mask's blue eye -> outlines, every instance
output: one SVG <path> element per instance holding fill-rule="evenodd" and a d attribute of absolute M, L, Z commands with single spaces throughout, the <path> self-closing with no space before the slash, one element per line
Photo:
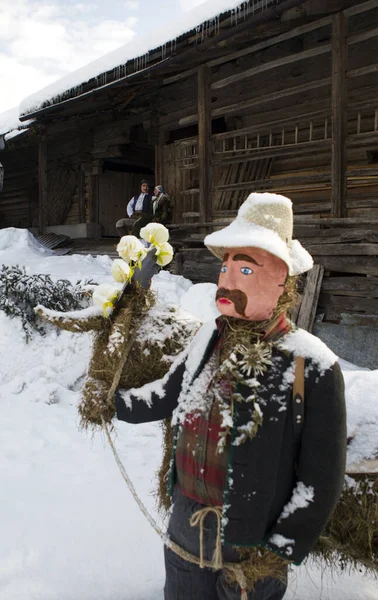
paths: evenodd
<path fill-rule="evenodd" d="M 243 267 L 240 269 L 242 274 L 247 275 L 249 275 L 253 273 L 254 271 L 250 268 L 247 267 Z"/>
<path fill-rule="evenodd" d="M 221 273 L 226 273 L 227 269 L 226 265 L 223 265 L 221 268 Z"/>

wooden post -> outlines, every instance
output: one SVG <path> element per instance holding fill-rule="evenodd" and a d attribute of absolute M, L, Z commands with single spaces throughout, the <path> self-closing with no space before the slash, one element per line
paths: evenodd
<path fill-rule="evenodd" d="M 161 185 L 165 186 L 167 184 L 164 180 L 164 170 L 163 151 L 165 140 L 165 132 L 160 129 L 159 132 L 159 143 L 155 145 L 155 185 Z"/>
<path fill-rule="evenodd" d="M 346 19 L 343 13 L 341 12 L 333 16 L 332 31 L 332 172 L 331 179 L 332 183 L 331 204 L 331 217 L 341 217 L 345 216 L 346 209 L 347 187 L 346 171 L 347 167 L 346 142 L 347 132 L 346 98 L 347 94 L 346 83 L 347 46 L 346 31 Z"/>
<path fill-rule="evenodd" d="M 81 164 L 79 164 L 78 175 L 78 192 L 79 214 L 79 219 L 80 223 L 84 223 L 86 221 L 85 208 L 85 174 Z"/>
<path fill-rule="evenodd" d="M 46 139 L 42 138 L 39 143 L 38 154 L 38 173 L 39 195 L 39 233 L 40 235 L 44 234 L 46 229 L 47 215 L 47 144 Z"/>
<path fill-rule="evenodd" d="M 200 222 L 206 222 L 212 219 L 211 176 L 210 170 L 211 124 L 210 106 L 211 102 L 210 93 L 210 73 L 209 68 L 205 65 L 201 65 L 198 70 L 198 143 L 199 165 L 199 202 Z"/>
<path fill-rule="evenodd" d="M 99 159 L 93 161 L 92 166 L 92 171 L 90 181 L 90 185 L 88 203 L 88 217 L 90 223 L 99 223 L 99 174 L 101 173 L 103 161 Z"/>

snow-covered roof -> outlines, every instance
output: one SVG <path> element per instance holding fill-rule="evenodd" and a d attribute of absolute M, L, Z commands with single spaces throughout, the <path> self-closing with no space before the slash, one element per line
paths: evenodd
<path fill-rule="evenodd" d="M 10 139 L 22 133 L 27 130 L 29 126 L 33 121 L 33 119 L 22 122 L 19 119 L 19 107 L 15 107 L 0 114 L 0 136 L 4 135 L 6 140 Z"/>
<path fill-rule="evenodd" d="M 169 24 L 163 30 L 159 29 L 144 38 L 140 37 L 94 61 L 84 67 L 72 72 L 48 86 L 26 98 L 20 105 L 20 115 L 24 118 L 28 115 L 47 107 L 81 95 L 107 85 L 111 81 L 117 81 L 150 67 L 150 55 L 154 53 L 154 64 L 159 63 L 155 56 L 160 54 L 160 60 L 165 60 L 175 52 L 177 42 L 181 36 L 194 32 L 196 36 L 196 40 L 198 44 L 210 35 L 217 33 L 221 19 L 231 14 L 232 23 L 236 24 L 244 20 L 249 16 L 280 4 L 283 0 L 212 0 L 208 0 L 202 4 L 192 9 L 181 18 Z"/>

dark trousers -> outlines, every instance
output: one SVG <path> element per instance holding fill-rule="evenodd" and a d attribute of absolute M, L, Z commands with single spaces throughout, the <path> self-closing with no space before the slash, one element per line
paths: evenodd
<path fill-rule="evenodd" d="M 127 235 L 133 235 L 139 238 L 140 229 L 149 223 L 153 219 L 152 215 L 148 214 L 143 214 L 138 218 L 134 219 L 130 218 L 124 218 L 117 221 L 116 226 L 117 231 L 120 237 Z"/>
<path fill-rule="evenodd" d="M 164 593 L 165 600 L 240 600 L 241 594 L 240 587 L 229 585 L 226 581 L 223 571 L 214 571 L 189 563 L 167 548 L 165 548 L 165 556 L 166 578 Z M 197 527 L 191 527 L 189 522 L 192 515 L 203 506 L 175 491 L 173 511 L 169 523 L 168 532 L 170 539 L 194 555 L 199 556 L 199 531 Z M 282 581 L 276 579 L 268 578 L 257 582 L 254 590 L 248 594 L 248 600 L 281 600 L 285 593 L 287 585 Z M 214 550 L 216 535 L 216 516 L 211 514 L 206 517 L 204 536 L 204 558 L 210 561 Z M 230 547 L 223 547 L 223 558 L 225 562 L 238 562 L 240 556 Z"/>

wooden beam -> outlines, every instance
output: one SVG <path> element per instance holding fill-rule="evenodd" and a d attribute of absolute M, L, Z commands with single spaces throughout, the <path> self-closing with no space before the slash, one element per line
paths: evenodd
<path fill-rule="evenodd" d="M 211 90 L 218 90 L 230 85 L 266 71 L 314 57 L 328 53 L 331 49 L 331 44 L 326 43 L 317 47 L 277 59 L 276 60 L 264 63 L 250 69 L 245 70 L 242 72 L 214 82 L 211 86 Z"/>
<path fill-rule="evenodd" d="M 302 176 L 283 177 L 271 179 L 263 179 L 245 182 L 241 182 L 224 185 L 214 186 L 214 191 L 231 191 L 249 189 L 260 189 L 272 186 L 300 186 L 311 185 L 315 183 L 326 183 L 330 182 L 330 175 L 326 173 Z"/>
<path fill-rule="evenodd" d="M 45 233 L 47 221 L 47 143 L 45 139 L 43 139 L 39 142 L 38 153 L 38 173 L 39 195 L 39 234 L 41 235 Z"/>
<path fill-rule="evenodd" d="M 79 166 L 78 175 L 78 193 L 79 215 L 79 219 L 80 223 L 84 223 L 86 219 L 85 208 L 85 174 L 80 164 Z"/>
<path fill-rule="evenodd" d="M 378 63 L 373 64 L 365 66 L 350 70 L 346 73 L 346 76 L 350 79 L 362 76 L 369 74 L 378 72 Z"/>
<path fill-rule="evenodd" d="M 328 227 L 340 226 L 342 227 L 365 226 L 378 226 L 378 218 L 372 218 L 369 219 L 365 218 L 355 218 L 351 217 L 345 218 L 321 218 L 315 219 L 311 217 L 294 215 L 294 223 L 300 225 L 306 224 L 308 225 Z"/>
<path fill-rule="evenodd" d="M 356 15 L 373 9 L 378 8 L 378 0 L 368 0 L 367 2 L 363 2 L 351 7 L 344 10 L 343 12 L 346 17 L 348 17 Z"/>
<path fill-rule="evenodd" d="M 210 105 L 211 101 L 210 92 L 210 71 L 206 65 L 201 65 L 198 70 L 198 113 L 199 117 L 198 126 L 199 178 L 199 197 L 200 221 L 205 222 L 211 218 L 212 211 L 211 192 L 211 177 L 210 173 L 211 163 L 210 149 L 211 139 L 211 128 Z"/>
<path fill-rule="evenodd" d="M 332 23 L 332 16 L 328 16 L 315 21 L 292 29 L 286 32 L 262 41 L 244 49 L 220 57 L 209 61 L 206 63 L 208 67 L 212 68 L 262 50 L 282 42 L 326 26 Z M 368 11 L 378 7 L 378 0 L 372 0 L 344 10 L 344 15 L 348 17 Z M 192 76 L 197 72 L 197 68 L 192 68 L 173 76 L 163 79 L 163 85 L 168 85 L 188 78 Z M 373 37 L 372 32 L 368 32 L 354 36 L 348 43 L 354 43 Z M 364 37 L 366 35 L 369 37 Z"/>
<path fill-rule="evenodd" d="M 248 127 L 213 135 L 214 140 L 222 140 L 237 137 L 242 137 L 248 134 L 260 132 L 263 130 L 264 126 L 268 126 L 272 129 L 285 124 L 290 124 L 294 127 L 297 122 L 304 121 L 321 117 L 325 117 L 329 116 L 329 110 L 320 110 L 306 113 L 291 115 L 291 116 L 275 120 L 271 120 L 267 122 L 261 121 L 257 124 Z"/>
<path fill-rule="evenodd" d="M 211 60 L 206 63 L 209 68 L 215 67 L 240 58 L 254 53 L 270 47 L 282 42 L 329 25 L 332 23 L 332 16 L 328 16 L 294 28 L 281 34 L 271 37 L 246 48 Z M 197 72 L 196 68 L 192 68 L 173 76 L 165 78 L 163 81 L 163 85 L 168 85 L 188 78 L 192 76 Z"/>
<path fill-rule="evenodd" d="M 99 175 L 102 169 L 103 161 L 101 160 L 95 160 L 92 164 L 92 169 L 90 175 L 89 185 L 88 202 L 88 221 L 91 223 L 99 223 Z"/>
<path fill-rule="evenodd" d="M 330 76 L 319 80 L 288 88 L 254 98 L 213 109 L 212 108 L 211 114 L 212 118 L 216 118 L 250 109 L 261 104 L 267 104 L 273 101 L 294 95 L 300 94 L 304 92 L 323 87 L 330 86 L 332 81 Z M 179 126 L 185 126 L 196 123 L 198 120 L 198 115 L 194 114 L 183 117 L 179 121 Z"/>
<path fill-rule="evenodd" d="M 314 22 L 308 23 L 292 29 L 286 32 L 262 41 L 249 47 L 220 58 L 209 61 L 207 64 L 211 68 L 242 57 L 262 50 L 282 42 L 304 34 L 331 24 L 333 19 L 330 15 Z"/>
<path fill-rule="evenodd" d="M 273 158 L 281 156 L 302 155 L 318 151 L 329 153 L 331 145 L 331 140 L 329 139 L 312 142 L 303 142 L 295 144 L 288 144 L 283 146 L 269 147 L 257 149 L 253 151 L 247 151 L 244 153 L 237 156 L 233 156 L 229 157 L 220 153 L 213 153 L 213 165 L 223 164 L 222 165 L 248 162 L 252 160 L 267 158 Z"/>
<path fill-rule="evenodd" d="M 310 254 L 316 256 L 378 256 L 378 244 L 372 243 L 362 243 L 360 242 L 354 243 L 326 244 L 328 243 L 320 244 L 312 244 L 310 239 L 308 240 L 305 246 Z"/>
<path fill-rule="evenodd" d="M 377 27 L 370 30 L 357 34 L 354 35 L 348 38 L 347 41 L 348 45 L 352 45 L 358 43 L 371 39 L 378 36 L 378 27 Z"/>
<path fill-rule="evenodd" d="M 347 165 L 346 148 L 347 126 L 346 95 L 347 97 L 346 82 L 347 44 L 346 37 L 346 20 L 344 14 L 341 12 L 333 16 L 332 43 L 332 144 L 331 148 L 332 158 L 331 162 L 332 168 L 331 217 L 344 217 L 346 207 L 347 185 L 346 174 Z"/>
<path fill-rule="evenodd" d="M 168 85 L 181 81 L 197 74 L 198 72 L 198 68 L 193 68 L 180 73 L 176 75 L 168 77 L 164 79 L 163 80 L 163 86 Z"/>

